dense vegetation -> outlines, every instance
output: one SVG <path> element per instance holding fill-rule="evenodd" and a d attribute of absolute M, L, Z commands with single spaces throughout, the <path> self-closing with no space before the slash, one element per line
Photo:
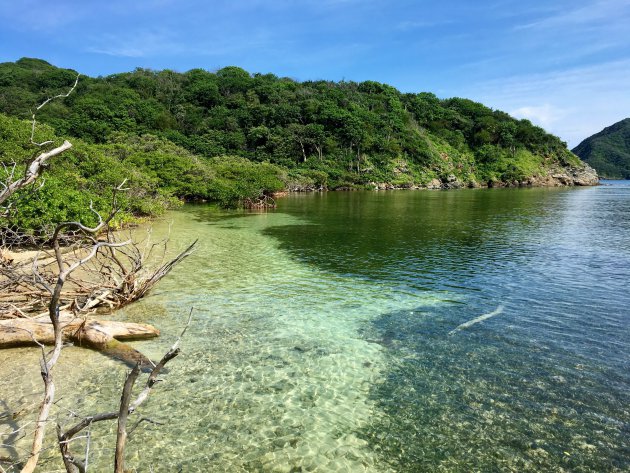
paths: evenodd
<path fill-rule="evenodd" d="M 184 73 L 138 69 L 132 72 L 96 78 L 82 76 L 75 92 L 62 101 L 51 102 L 37 117 L 49 126 L 38 133 L 70 138 L 76 147 L 52 167 L 46 190 L 38 197 L 61 212 L 61 216 L 89 218 L 84 212 L 86 199 L 92 199 L 105 206 L 114 185 L 124 177 L 130 178 L 129 212 L 154 215 L 176 199 L 210 199 L 225 205 L 237 205 L 245 199 L 283 189 L 349 188 L 374 187 L 376 182 L 398 187 L 422 186 L 437 181 L 473 186 L 504 182 L 520 182 L 531 176 L 546 175 L 553 166 L 580 166 L 580 161 L 567 149 L 565 143 L 526 120 L 519 120 L 466 99 L 454 98 L 443 100 L 430 93 L 405 94 L 387 85 L 371 81 L 363 82 L 297 81 L 268 74 L 251 74 L 237 67 L 227 67 L 213 73 L 197 68 Z M 7 163 L 15 156 L 28 157 L 28 121 L 32 108 L 46 98 L 67 90 L 76 78 L 76 71 L 57 68 L 41 60 L 24 58 L 14 63 L 0 63 L 0 111 L 1 161 Z M 33 208 L 24 214 L 22 224 L 30 228 L 47 220 Z"/>
<path fill-rule="evenodd" d="M 592 166 L 602 177 L 616 179 L 630 179 L 630 118 L 626 118 L 606 128 L 600 132 L 582 141 L 573 151 L 577 155 Z"/>

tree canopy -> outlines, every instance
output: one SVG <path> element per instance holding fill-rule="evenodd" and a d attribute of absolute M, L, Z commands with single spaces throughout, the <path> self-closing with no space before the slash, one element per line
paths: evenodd
<path fill-rule="evenodd" d="M 630 179 L 630 118 L 626 118 L 606 128 L 600 132 L 582 141 L 573 151 L 585 161 L 595 168 L 603 177 L 617 179 L 621 178 L 626 179 Z"/>
<path fill-rule="evenodd" d="M 440 99 L 431 93 L 402 93 L 389 85 L 371 81 L 360 82 L 298 81 L 269 74 L 252 74 L 234 65 L 212 72 L 197 68 L 184 73 L 143 69 L 97 78 L 82 76 L 75 92 L 65 100 L 52 103 L 37 118 L 51 127 L 38 131 L 74 139 L 78 146 L 53 173 L 53 179 L 75 179 L 81 191 L 99 182 L 111 184 L 127 175 L 135 186 L 133 211 L 152 214 L 177 199 L 206 199 L 233 206 L 256 193 L 269 193 L 282 187 L 309 188 L 360 188 L 383 182 L 396 186 L 425 185 L 436 178 L 445 182 L 454 177 L 466 185 L 486 185 L 493 182 L 517 182 L 535 174 L 544 174 L 549 165 L 581 164 L 561 140 L 526 120 L 516 120 L 507 114 L 463 98 Z M 58 68 L 42 60 L 25 58 L 12 63 L 0 63 L 0 128 L 4 148 L 13 147 L 24 137 L 26 123 L 15 120 L 30 118 L 33 106 L 67 88 L 76 78 L 76 71 Z M 2 159 L 5 163 L 11 153 L 5 148 Z"/>

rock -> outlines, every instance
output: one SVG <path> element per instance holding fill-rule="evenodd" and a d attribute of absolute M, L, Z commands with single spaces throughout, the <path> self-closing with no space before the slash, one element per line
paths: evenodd
<path fill-rule="evenodd" d="M 568 167 L 555 169 L 550 175 L 542 177 L 535 177 L 533 185 L 540 186 L 593 186 L 599 184 L 599 178 L 595 170 L 585 163 L 583 167 Z"/>
<path fill-rule="evenodd" d="M 434 178 L 427 184 L 427 188 L 430 189 L 441 189 L 442 187 L 442 182 L 438 179 Z"/>
<path fill-rule="evenodd" d="M 458 189 L 464 187 L 463 183 L 454 175 L 453 174 L 449 174 L 442 184 L 442 188 L 447 189 Z"/>
<path fill-rule="evenodd" d="M 576 168 L 573 168 L 571 173 L 573 180 L 574 185 L 579 186 L 591 186 L 599 184 L 599 178 L 596 171 L 592 167 L 587 164 L 584 164 L 584 168 L 580 169 Z"/>

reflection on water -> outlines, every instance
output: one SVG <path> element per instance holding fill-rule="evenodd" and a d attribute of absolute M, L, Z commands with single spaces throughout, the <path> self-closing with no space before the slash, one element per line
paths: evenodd
<path fill-rule="evenodd" d="M 199 236 L 201 247 L 145 300 L 116 314 L 119 319 L 151 322 L 162 329 L 162 338 L 134 344 L 157 359 L 173 341 L 193 306 L 196 318 L 183 343 L 183 352 L 140 413 L 166 425 L 140 428 L 129 441 L 129 465 L 147 471 L 249 471 L 627 471 L 630 467 L 629 294 L 626 287 L 630 274 L 630 188 L 617 186 L 582 189 L 495 190 L 439 192 L 338 193 L 288 197 L 275 213 L 222 215 L 205 206 L 191 206 L 172 214 L 174 239 L 182 247 Z M 56 378 L 61 381 L 59 419 L 69 423 L 67 409 L 82 413 L 108 410 L 116 405 L 125 369 L 97 353 L 71 348 L 66 350 Z M 28 423 L 27 406 L 38 402 L 40 383 L 35 350 L 0 351 L 0 410 L 10 409 L 13 426 Z M 114 425 L 94 427 L 91 462 L 96 472 L 106 467 L 112 455 Z M 505 309 L 499 314 L 449 335 L 455 327 L 501 306 Z M 55 450 L 46 453 L 48 470 L 58 466 Z M 12 442 L 14 451 L 29 446 L 26 438 Z M 167 231 L 168 222 L 161 222 L 154 232 Z M 0 434 L 9 430 L 0 414 Z M 0 447 L 0 457 L 17 453 Z"/>

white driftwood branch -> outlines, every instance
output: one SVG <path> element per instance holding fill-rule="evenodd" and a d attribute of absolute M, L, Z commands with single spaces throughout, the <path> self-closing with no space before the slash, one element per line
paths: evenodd
<path fill-rule="evenodd" d="M 127 419 L 148 397 L 153 387 L 158 381 L 158 377 L 166 364 L 180 353 L 179 344 L 191 322 L 193 309 L 191 308 L 187 322 L 179 337 L 159 362 L 155 365 L 148 378 L 144 389 L 137 397 L 133 403 L 130 402 L 132 389 L 140 372 L 140 364 L 136 365 L 126 378 L 121 398 L 120 406 L 118 412 L 109 412 L 86 417 L 63 433 L 61 427 L 57 425 L 58 442 L 64 463 L 68 472 L 75 473 L 85 473 L 88 458 L 82 461 L 74 457 L 70 451 L 69 444 L 78 433 L 97 422 L 118 419 L 117 441 L 115 455 L 115 473 L 124 472 L 124 450 L 128 434 L 126 428 Z M 144 420 L 154 422 L 149 419 L 140 419 L 131 430 L 135 429 L 139 423 Z"/>
<path fill-rule="evenodd" d="M 40 176 L 45 164 L 49 159 L 58 155 L 71 148 L 72 144 L 65 140 L 62 145 L 49 151 L 39 155 L 30 163 L 24 176 L 16 181 L 5 184 L 5 188 L 0 193 L 0 205 L 17 191 L 33 183 Z"/>
<path fill-rule="evenodd" d="M 36 113 L 46 105 L 53 100 L 60 98 L 66 98 L 73 92 L 77 85 L 80 75 L 78 73 L 74 83 L 68 92 L 64 94 L 59 94 L 55 96 L 51 97 L 47 99 L 36 108 L 32 115 L 32 121 L 31 132 L 30 143 L 39 147 L 42 147 L 52 143 L 52 141 L 45 141 L 41 143 L 34 142 L 34 137 L 36 125 Z"/>

